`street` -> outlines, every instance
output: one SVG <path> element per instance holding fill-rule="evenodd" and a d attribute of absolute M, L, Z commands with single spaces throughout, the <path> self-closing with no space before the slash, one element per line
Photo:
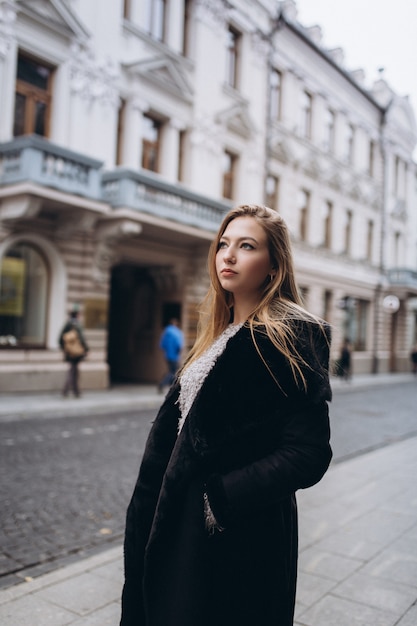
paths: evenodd
<path fill-rule="evenodd" d="M 33 418 L 0 424 L 0 470 L 3 478 L 1 488 L 0 533 L 2 550 L 0 560 L 0 586 L 5 587 L 16 582 L 15 574 L 24 571 L 27 576 L 37 576 L 71 560 L 120 543 L 123 536 L 125 512 L 134 484 L 146 437 L 156 410 L 129 412 L 90 416 Z M 349 383 L 342 389 L 336 391 L 330 407 L 334 463 L 416 434 L 415 408 L 417 391 L 416 380 L 369 389 L 349 389 Z"/>

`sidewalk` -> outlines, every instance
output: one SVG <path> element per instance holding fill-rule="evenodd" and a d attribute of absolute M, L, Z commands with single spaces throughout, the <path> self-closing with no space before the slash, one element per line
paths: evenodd
<path fill-rule="evenodd" d="M 64 417 L 73 415 L 110 413 L 116 411 L 122 412 L 138 409 L 155 409 L 159 407 L 165 395 L 158 394 L 156 385 L 120 385 L 106 390 L 92 391 L 85 391 L 80 398 L 69 397 L 64 399 L 58 391 L 52 392 L 0 394 L 0 422 L 38 417 Z M 351 381 L 346 381 L 333 377 L 331 383 L 334 391 L 346 391 L 380 385 L 412 381 L 412 374 L 406 373 L 392 374 L 360 375 L 353 377 Z"/>
<path fill-rule="evenodd" d="M 295 625 L 300 626 L 413 626 L 417 623 L 417 471 L 417 436 L 371 452 L 365 455 L 332 466 L 321 482 L 313 488 L 298 493 L 300 520 L 300 545 L 299 578 Z M 120 545 L 34 579 L 0 591 L 0 624 L 7 626 L 117 626 L 120 618 L 120 597 L 123 579 L 122 550 Z M 34 415 L 60 415 L 71 409 L 75 414 L 84 411 L 121 410 L 145 406 L 151 408 L 159 406 L 162 398 L 154 388 L 120 388 L 104 392 L 87 392 L 80 400 L 64 400 L 40 394 L 17 398 L 0 395 L 0 420 L 27 419 Z M 410 374 L 355 377 L 350 383 L 335 380 L 333 386 L 336 393 L 373 385 L 409 381 Z"/>

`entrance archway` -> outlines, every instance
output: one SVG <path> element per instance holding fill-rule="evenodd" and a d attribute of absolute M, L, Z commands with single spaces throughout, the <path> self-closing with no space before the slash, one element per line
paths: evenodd
<path fill-rule="evenodd" d="M 129 265 L 120 265 L 113 268 L 111 278 L 110 304 L 109 312 L 108 357 L 111 383 L 152 383 L 156 381 L 158 374 L 155 370 L 155 345 L 157 341 L 159 328 L 157 292 L 155 282 L 146 268 Z"/>

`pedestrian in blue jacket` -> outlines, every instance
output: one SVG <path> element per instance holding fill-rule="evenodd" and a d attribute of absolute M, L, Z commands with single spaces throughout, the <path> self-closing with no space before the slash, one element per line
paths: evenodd
<path fill-rule="evenodd" d="M 168 370 L 167 372 L 159 383 L 158 388 L 159 392 L 163 392 L 163 387 L 171 385 L 179 368 L 179 361 L 181 352 L 183 348 L 184 342 L 183 332 L 179 327 L 179 320 L 173 317 L 162 333 L 160 341 L 160 347 L 163 351 Z"/>

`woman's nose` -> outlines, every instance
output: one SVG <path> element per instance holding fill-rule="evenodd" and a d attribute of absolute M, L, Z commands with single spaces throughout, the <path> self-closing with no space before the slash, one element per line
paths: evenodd
<path fill-rule="evenodd" d="M 235 256 L 233 250 L 231 246 L 230 246 L 225 249 L 224 260 L 227 262 L 234 263 L 235 261 Z"/>

